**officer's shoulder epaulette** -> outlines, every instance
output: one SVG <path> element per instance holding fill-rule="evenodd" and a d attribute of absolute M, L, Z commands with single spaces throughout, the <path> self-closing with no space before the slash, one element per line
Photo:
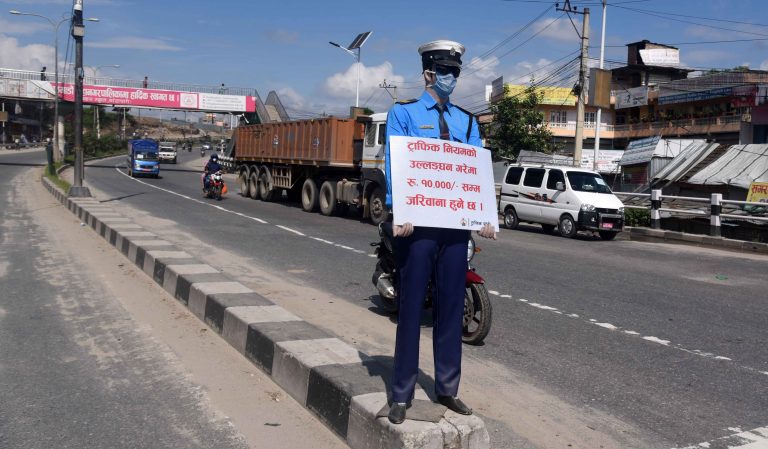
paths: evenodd
<path fill-rule="evenodd" d="M 403 105 L 411 104 L 416 102 L 419 100 L 417 99 L 410 99 L 408 100 L 400 101 L 396 102 L 396 104 Z"/>

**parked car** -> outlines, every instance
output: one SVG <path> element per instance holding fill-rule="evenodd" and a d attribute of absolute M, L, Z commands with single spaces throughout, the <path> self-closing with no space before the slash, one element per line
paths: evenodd
<path fill-rule="evenodd" d="M 561 166 L 527 165 L 520 164 L 508 166 L 501 187 L 499 202 L 499 211 L 503 214 L 505 227 L 515 229 L 520 222 L 539 223 L 546 232 L 552 232 L 556 227 L 562 236 L 572 238 L 581 230 L 597 231 L 602 239 L 611 240 L 624 229 L 624 205 L 612 192 L 599 173 L 589 170 L 575 167 Z"/>

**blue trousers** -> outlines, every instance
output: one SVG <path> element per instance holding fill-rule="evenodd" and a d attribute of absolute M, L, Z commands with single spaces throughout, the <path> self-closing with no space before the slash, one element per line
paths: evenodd
<path fill-rule="evenodd" d="M 399 276 L 399 311 L 392 383 L 392 402 L 410 402 L 413 398 L 418 375 L 420 320 L 430 279 L 434 276 L 435 283 L 433 291 L 433 347 L 435 371 L 435 394 L 440 395 L 457 396 L 461 376 L 462 338 L 462 321 L 465 290 L 467 245 L 470 231 L 424 227 L 415 227 L 412 235 L 406 238 L 395 238 L 395 253 Z"/>

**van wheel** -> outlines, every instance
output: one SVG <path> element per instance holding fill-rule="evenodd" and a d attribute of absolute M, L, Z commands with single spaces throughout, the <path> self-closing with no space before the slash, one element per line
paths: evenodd
<path fill-rule="evenodd" d="M 614 231 L 599 231 L 599 234 L 602 240 L 609 241 L 613 240 L 616 236 L 618 233 Z"/>
<path fill-rule="evenodd" d="M 577 227 L 573 219 L 570 215 L 566 214 L 560 218 L 558 229 L 561 236 L 568 238 L 572 238 L 576 236 L 577 232 Z"/>
<path fill-rule="evenodd" d="M 312 212 L 316 210 L 318 206 L 318 190 L 317 185 L 313 179 L 309 178 L 304 181 L 301 192 L 301 197 L 302 209 L 306 212 Z"/>
<path fill-rule="evenodd" d="M 321 186 L 319 194 L 319 202 L 320 210 L 323 215 L 330 216 L 336 212 L 337 201 L 336 200 L 336 191 L 334 183 L 330 181 L 325 181 Z"/>
<path fill-rule="evenodd" d="M 248 197 L 249 195 L 250 182 L 248 176 L 248 172 L 244 170 L 240 172 L 239 180 L 240 194 L 244 197 Z"/>
<path fill-rule="evenodd" d="M 504 211 L 504 224 L 506 228 L 511 229 L 516 229 L 519 224 L 519 220 L 515 210 L 511 206 Z"/>
<path fill-rule="evenodd" d="M 544 233 L 549 234 L 551 234 L 554 230 L 556 226 L 555 225 L 547 224 L 541 224 L 542 230 L 543 228 Z"/>

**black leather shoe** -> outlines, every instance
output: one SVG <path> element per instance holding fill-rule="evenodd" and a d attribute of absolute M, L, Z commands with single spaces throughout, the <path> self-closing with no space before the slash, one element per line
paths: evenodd
<path fill-rule="evenodd" d="M 459 399 L 451 396 L 438 396 L 438 402 L 446 407 L 451 410 L 459 414 L 466 415 L 470 415 L 473 413 L 471 408 L 470 408 Z"/>
<path fill-rule="evenodd" d="M 388 416 L 389 421 L 394 424 L 401 424 L 406 419 L 406 414 L 407 404 L 393 403 L 392 402 Z"/>

